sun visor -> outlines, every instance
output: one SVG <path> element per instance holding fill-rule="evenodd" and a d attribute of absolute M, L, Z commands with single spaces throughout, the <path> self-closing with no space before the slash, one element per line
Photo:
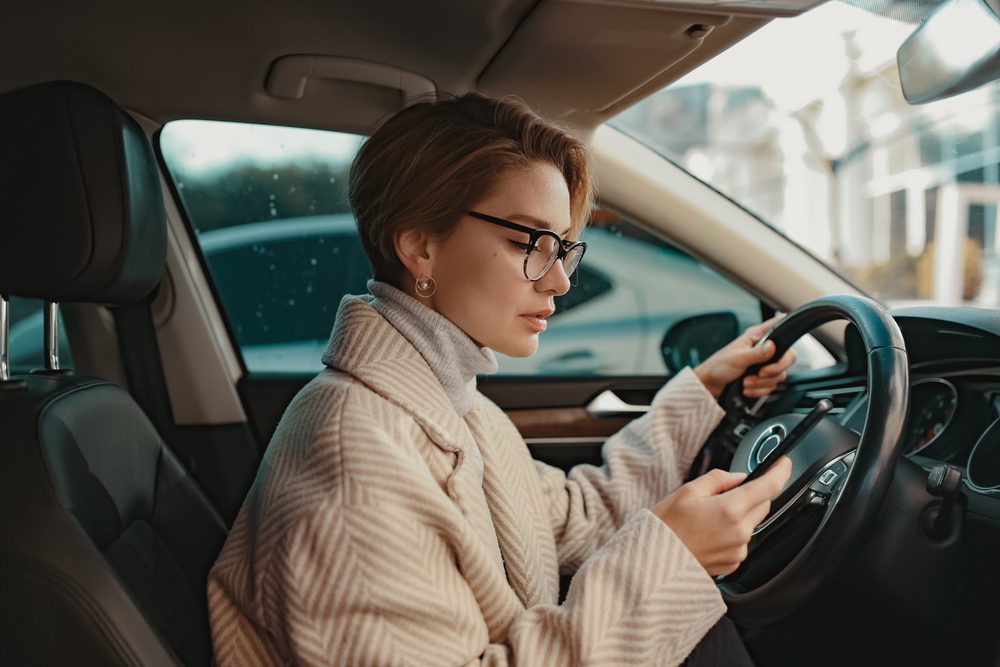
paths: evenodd
<path fill-rule="evenodd" d="M 490 95 L 517 94 L 545 116 L 565 120 L 574 126 L 593 127 L 613 116 L 764 25 L 773 15 L 786 15 L 791 12 L 761 3 L 735 10 L 714 3 L 596 2 L 577 0 L 550 0 L 535 7 L 477 80 L 479 89 Z"/>
<path fill-rule="evenodd" d="M 0 144 L 4 148 L 0 168 L 0 191 L 4 202 L 0 235 L 0 293 L 60 302 L 126 303 L 139 300 L 152 291 L 163 275 L 166 250 L 166 221 L 157 167 L 151 146 L 136 121 L 101 92 L 82 84 L 62 81 L 41 84 L 0 95 Z"/>

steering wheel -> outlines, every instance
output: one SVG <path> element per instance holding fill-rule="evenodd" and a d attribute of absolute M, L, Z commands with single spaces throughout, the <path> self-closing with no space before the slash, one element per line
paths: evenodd
<path fill-rule="evenodd" d="M 799 338 L 824 323 L 845 318 L 854 324 L 861 334 L 867 357 L 868 409 L 860 436 L 831 419 L 824 419 L 787 453 L 794 466 L 790 480 L 772 503 L 771 515 L 755 530 L 748 557 L 737 571 L 717 581 L 732 620 L 747 628 L 769 624 L 791 613 L 828 583 L 843 558 L 869 531 L 890 486 L 901 451 L 902 435 L 908 407 L 909 371 L 904 339 L 896 323 L 882 306 L 869 298 L 850 295 L 833 295 L 814 300 L 786 315 L 758 344 L 771 339 L 775 344 L 774 358 L 780 358 Z M 720 401 L 728 416 L 722 423 L 735 428 L 739 440 L 730 469 L 735 472 L 750 472 L 805 415 L 796 413 L 772 416 L 748 428 L 746 402 L 742 395 L 742 377 L 725 388 Z M 745 375 L 756 373 L 763 364 L 749 368 Z"/>

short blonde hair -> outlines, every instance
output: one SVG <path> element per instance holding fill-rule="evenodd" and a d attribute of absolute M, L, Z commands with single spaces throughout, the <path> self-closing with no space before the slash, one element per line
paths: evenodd
<path fill-rule="evenodd" d="M 561 128 L 541 118 L 524 103 L 513 98 L 493 99 L 472 92 L 462 96 L 414 103 L 391 117 L 365 142 L 351 166 L 349 181 L 349 198 L 363 245 L 371 263 L 376 278 L 399 286 L 405 270 L 394 250 L 394 234 L 403 229 L 423 228 L 438 236 L 447 236 L 467 210 L 489 194 L 506 170 L 540 161 L 551 163 L 564 175 L 570 196 L 571 229 L 569 239 L 576 239 L 587 220 L 595 194 L 586 145 Z"/>

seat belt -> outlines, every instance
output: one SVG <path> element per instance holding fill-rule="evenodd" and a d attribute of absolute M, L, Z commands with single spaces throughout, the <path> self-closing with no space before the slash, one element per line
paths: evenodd
<path fill-rule="evenodd" d="M 152 423 L 168 447 L 190 469 L 190 463 L 177 446 L 177 429 L 174 419 L 157 340 L 151 305 L 158 291 L 159 287 L 140 302 L 111 308 L 118 340 L 118 344 L 130 393 Z"/>

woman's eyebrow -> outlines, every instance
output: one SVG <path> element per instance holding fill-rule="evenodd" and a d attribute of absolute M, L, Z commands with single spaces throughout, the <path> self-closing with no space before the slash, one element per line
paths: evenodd
<path fill-rule="evenodd" d="M 553 225 L 548 221 L 526 214 L 513 214 L 507 217 L 512 220 L 526 222 L 536 227 L 551 230 L 553 230 Z M 564 237 L 571 231 L 571 227 L 560 233 L 559 234 L 560 237 Z"/>

